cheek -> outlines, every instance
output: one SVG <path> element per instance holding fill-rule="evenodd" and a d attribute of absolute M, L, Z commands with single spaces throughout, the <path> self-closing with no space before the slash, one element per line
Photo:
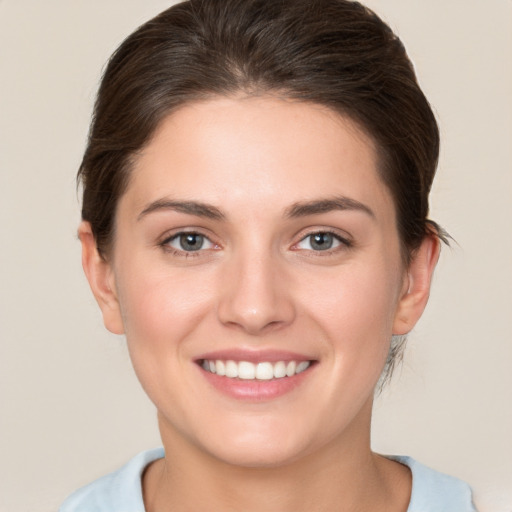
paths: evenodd
<path fill-rule="evenodd" d="M 304 292 L 310 316 L 323 328 L 331 342 L 331 347 L 342 355 L 344 360 L 348 360 L 350 355 L 360 360 L 370 357 L 376 357 L 378 361 L 385 359 L 392 333 L 394 317 L 397 305 L 400 287 L 400 273 L 391 266 L 384 270 L 378 263 L 374 265 L 356 265 L 339 269 L 326 279 L 320 280 L 315 287 Z"/>
<path fill-rule="evenodd" d="M 189 412 L 182 399 L 194 388 L 189 367 L 193 351 L 198 326 L 206 323 L 204 319 L 212 309 L 212 282 L 205 277 L 195 274 L 196 278 L 186 273 L 164 270 L 152 271 L 147 267 L 137 267 L 146 268 L 145 272 L 130 273 L 128 268 L 120 281 L 124 284 L 118 291 L 125 329 L 127 345 L 134 370 L 143 388 L 158 410 L 171 411 L 180 418 L 186 418 Z"/>
<path fill-rule="evenodd" d="M 212 309 L 213 293 L 214 287 L 211 278 L 200 271 L 193 273 L 159 268 L 153 271 L 147 267 L 136 264 L 135 268 L 147 268 L 145 272 L 130 272 L 131 265 L 120 277 L 121 286 L 118 290 L 121 309 L 127 340 L 131 351 L 137 353 L 143 350 L 146 356 L 152 355 L 156 359 L 164 352 L 176 352 L 182 349 L 180 344 L 200 322 L 202 317 Z"/>

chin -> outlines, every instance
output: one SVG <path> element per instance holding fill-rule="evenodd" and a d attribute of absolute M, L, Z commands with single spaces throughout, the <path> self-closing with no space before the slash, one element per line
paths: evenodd
<path fill-rule="evenodd" d="M 234 444 L 221 450 L 215 450 L 212 455 L 226 464 L 239 467 L 250 468 L 276 468 L 288 465 L 301 457 L 303 450 L 290 447 L 283 449 L 282 445 L 272 443 L 264 444 L 252 444 L 251 446 Z"/>
<path fill-rule="evenodd" d="M 284 466 L 304 456 L 312 449 L 312 436 L 288 425 L 261 422 L 249 428 L 245 428 L 241 430 L 229 429 L 222 430 L 217 437 L 211 434 L 200 444 L 202 449 L 208 452 L 217 459 L 231 465 L 249 468 L 268 468 Z"/>

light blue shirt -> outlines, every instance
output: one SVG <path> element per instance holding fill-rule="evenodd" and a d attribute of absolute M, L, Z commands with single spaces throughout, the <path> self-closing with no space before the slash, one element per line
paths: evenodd
<path fill-rule="evenodd" d="M 63 504 L 59 512 L 145 512 L 142 494 L 141 476 L 145 468 L 152 462 L 164 456 L 163 448 L 158 448 L 140 453 L 119 470 L 103 477 L 73 493 Z M 467 484 L 453 477 L 437 472 L 422 465 L 409 457 L 390 457 L 391 458 L 409 467 L 412 473 L 412 490 L 411 499 L 407 512 L 477 512 L 472 503 L 471 490 Z"/>

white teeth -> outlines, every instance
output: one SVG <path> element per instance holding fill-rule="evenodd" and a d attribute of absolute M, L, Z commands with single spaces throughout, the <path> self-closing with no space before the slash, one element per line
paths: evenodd
<path fill-rule="evenodd" d="M 225 361 L 221 360 L 203 360 L 202 365 L 203 369 L 212 373 L 230 378 L 237 378 L 245 380 L 267 380 L 291 377 L 304 371 L 311 365 L 311 361 L 290 361 L 287 363 L 283 361 L 279 361 L 275 363 L 267 362 L 262 362 L 255 364 L 250 362 L 244 361 L 237 362 L 230 360 Z"/>
<path fill-rule="evenodd" d="M 215 363 L 216 369 L 216 373 L 221 376 L 224 376 L 225 374 L 225 364 L 224 362 L 220 360 L 216 360 Z"/>
<path fill-rule="evenodd" d="M 298 374 L 306 370 L 309 366 L 309 362 L 307 361 L 303 361 L 299 363 L 296 368 L 295 373 Z"/>
<path fill-rule="evenodd" d="M 233 378 L 237 378 L 238 376 L 238 364 L 233 361 L 227 361 L 225 364 L 225 376 L 228 377 Z"/>
<path fill-rule="evenodd" d="M 288 363 L 286 369 L 286 375 L 289 377 L 293 376 L 295 374 L 296 366 L 296 362 L 294 361 L 292 361 Z"/>
<path fill-rule="evenodd" d="M 239 362 L 238 367 L 238 376 L 240 379 L 249 380 L 253 380 L 255 377 L 256 369 L 254 364 L 249 362 L 241 361 L 243 362 Z"/>
<path fill-rule="evenodd" d="M 256 371 L 256 378 L 259 380 L 271 380 L 274 376 L 273 365 L 269 362 L 261 362 L 263 363 L 258 363 Z"/>
<path fill-rule="evenodd" d="M 274 365 L 273 371 L 275 379 L 276 378 L 281 378 L 286 376 L 286 366 L 284 362 L 280 361 Z"/>

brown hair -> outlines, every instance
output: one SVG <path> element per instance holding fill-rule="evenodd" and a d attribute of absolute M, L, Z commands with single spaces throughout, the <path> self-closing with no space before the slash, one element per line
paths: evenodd
<path fill-rule="evenodd" d="M 436 169 L 439 150 L 439 132 L 433 113 L 417 82 L 412 65 L 401 42 L 377 15 L 359 3 L 347 0 L 188 0 L 172 7 L 143 25 L 124 41 L 109 61 L 99 89 L 88 144 L 77 176 L 83 187 L 82 219 L 90 222 L 100 254 L 107 259 L 113 242 L 117 202 L 126 189 L 134 161 L 163 118 L 183 104 L 215 96 L 241 93 L 257 95 L 268 93 L 326 106 L 354 121 L 375 140 L 379 155 L 379 171 L 394 200 L 404 263 L 408 263 L 412 253 L 427 235 L 434 235 L 446 241 L 445 233 L 428 218 L 428 197 Z M 405 336 L 393 336 L 387 361 L 377 388 L 381 390 L 403 353 Z"/>
<path fill-rule="evenodd" d="M 242 91 L 249 94 L 277 93 L 286 97 L 324 105 L 354 120 L 376 141 L 379 152 L 381 176 L 391 192 L 396 207 L 398 228 L 406 261 L 428 232 L 443 236 L 436 224 L 428 220 L 428 196 L 436 169 L 439 149 L 439 135 L 435 117 L 417 82 L 412 65 L 401 42 L 378 16 L 358 2 L 342 0 L 190 0 L 175 5 L 143 25 L 125 40 L 110 59 L 99 89 L 87 147 L 77 176 L 83 187 L 82 219 L 90 221 L 100 255 L 107 257 L 112 243 L 117 202 L 127 186 L 133 161 L 152 135 L 161 120 L 180 105 L 215 95 L 229 95 Z"/>

